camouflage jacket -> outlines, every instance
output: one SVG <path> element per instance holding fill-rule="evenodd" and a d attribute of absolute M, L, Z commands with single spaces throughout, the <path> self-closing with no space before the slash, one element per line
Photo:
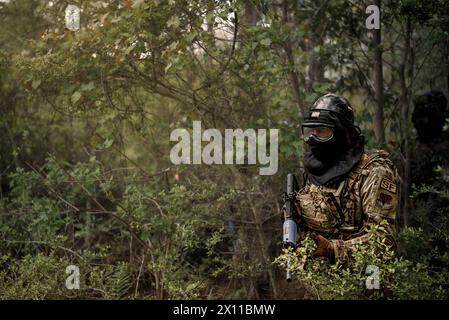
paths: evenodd
<path fill-rule="evenodd" d="M 389 222 L 386 233 L 386 243 L 395 246 L 396 232 L 396 214 L 398 203 L 398 178 L 396 169 L 393 164 L 388 158 L 388 153 L 381 150 L 373 150 L 363 154 L 360 161 L 344 180 L 332 185 L 320 186 L 307 182 L 303 188 L 297 193 L 296 204 L 299 215 L 299 220 L 300 237 L 304 237 L 307 233 L 314 232 L 319 234 L 330 240 L 333 248 L 335 258 L 344 261 L 348 259 L 351 251 L 357 243 L 367 243 L 368 235 L 365 227 L 371 224 L 379 224 L 383 219 Z"/>

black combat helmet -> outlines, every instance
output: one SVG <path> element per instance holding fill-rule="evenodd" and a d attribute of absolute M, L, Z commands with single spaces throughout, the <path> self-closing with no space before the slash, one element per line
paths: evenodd
<path fill-rule="evenodd" d="M 349 102 L 343 97 L 330 93 L 325 95 L 318 98 L 312 105 L 309 111 L 304 120 L 304 125 L 311 125 L 315 123 L 333 123 L 333 117 L 329 116 L 333 114 L 336 114 L 341 122 L 349 125 L 353 125 L 354 121 L 354 116 L 353 109 Z"/>
<path fill-rule="evenodd" d="M 354 114 L 353 109 L 349 102 L 343 97 L 330 93 L 318 98 L 312 105 L 309 110 L 304 116 L 304 121 L 302 125 L 302 132 L 304 141 L 311 147 L 311 153 L 305 161 L 305 166 L 309 177 L 313 183 L 321 185 L 325 184 L 342 176 L 349 172 L 352 168 L 360 159 L 364 149 L 364 138 L 361 134 L 360 129 L 354 125 Z"/>
<path fill-rule="evenodd" d="M 353 109 L 349 102 L 343 97 L 330 93 L 318 98 L 312 105 L 307 113 L 306 113 L 302 127 L 302 131 L 304 139 L 310 145 L 327 142 L 333 138 L 335 134 L 340 134 L 340 143 L 342 148 L 347 147 L 351 142 L 355 130 L 359 133 L 359 129 L 354 126 L 354 116 Z"/>

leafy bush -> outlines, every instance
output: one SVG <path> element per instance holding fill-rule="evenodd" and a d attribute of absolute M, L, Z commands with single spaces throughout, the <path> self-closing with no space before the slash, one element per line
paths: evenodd
<path fill-rule="evenodd" d="M 115 182 L 113 178 L 105 173 L 100 162 L 92 157 L 88 162 L 71 165 L 49 157 L 42 168 L 27 171 L 20 168 L 10 175 L 11 196 L 2 199 L 0 219 L 0 249 L 3 254 L 0 270 L 1 296 L 5 298 L 26 298 L 41 299 L 76 298 L 80 297 L 117 299 L 138 297 L 155 298 L 196 298 L 207 295 L 205 291 L 216 278 L 236 267 L 231 259 L 226 258 L 222 253 L 229 250 L 230 239 L 225 229 L 227 217 L 226 204 L 235 193 L 210 183 L 206 187 L 202 185 L 175 185 L 168 190 L 140 181 L 137 176 L 129 177 L 125 186 Z M 65 268 L 71 264 L 79 265 L 83 281 L 80 291 L 65 289 Z"/>
<path fill-rule="evenodd" d="M 350 263 L 330 263 L 327 259 L 311 257 L 317 246 L 310 237 L 302 241 L 295 254 L 290 250 L 284 253 L 274 261 L 285 268 L 288 256 L 291 256 L 291 267 L 297 279 L 305 285 L 312 298 L 321 299 L 447 299 L 448 293 L 445 279 L 449 274 L 435 274 L 428 262 L 423 259 L 417 261 L 409 260 L 397 255 L 389 246 L 385 244 L 384 239 L 379 232 L 385 226 L 381 224 L 368 230 L 370 237 L 368 243 L 356 246 L 352 254 Z M 403 242 L 410 245 L 420 237 L 420 232 L 408 227 L 401 235 Z M 370 286 L 373 266 L 378 267 L 379 273 L 379 289 Z M 405 240 L 407 234 L 409 239 Z"/>

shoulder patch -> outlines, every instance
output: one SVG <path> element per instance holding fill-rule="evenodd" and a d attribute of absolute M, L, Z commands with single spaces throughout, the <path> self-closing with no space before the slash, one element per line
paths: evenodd
<path fill-rule="evenodd" d="M 394 194 L 396 194 L 397 190 L 397 187 L 395 183 L 394 183 L 390 180 L 386 178 L 382 178 L 381 182 L 380 183 L 380 188 L 381 188 Z"/>
<path fill-rule="evenodd" d="M 388 210 L 392 208 L 393 206 L 393 197 L 389 194 L 385 194 L 387 193 L 380 192 L 379 196 L 377 200 L 377 204 L 380 208 L 384 210 Z"/>

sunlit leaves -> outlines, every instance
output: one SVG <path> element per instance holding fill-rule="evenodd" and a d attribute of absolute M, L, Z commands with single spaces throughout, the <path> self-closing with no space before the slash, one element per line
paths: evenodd
<path fill-rule="evenodd" d="M 73 93 L 71 97 L 71 102 L 74 104 L 76 104 L 80 99 L 82 95 L 81 92 L 77 91 Z"/>

